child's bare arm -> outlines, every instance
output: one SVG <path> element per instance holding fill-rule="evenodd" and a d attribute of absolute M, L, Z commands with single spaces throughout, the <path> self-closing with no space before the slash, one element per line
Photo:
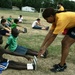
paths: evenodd
<path fill-rule="evenodd" d="M 10 45 L 8 44 L 6 44 L 5 47 L 5 49 Z"/>

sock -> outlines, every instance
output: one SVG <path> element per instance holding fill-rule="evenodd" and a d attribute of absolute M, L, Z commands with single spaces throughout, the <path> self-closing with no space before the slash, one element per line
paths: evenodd
<path fill-rule="evenodd" d="M 33 70 L 33 64 L 32 63 L 28 63 L 27 66 L 27 70 Z"/>

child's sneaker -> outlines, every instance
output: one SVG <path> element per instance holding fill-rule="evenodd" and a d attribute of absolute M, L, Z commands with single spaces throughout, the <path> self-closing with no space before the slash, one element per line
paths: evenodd
<path fill-rule="evenodd" d="M 36 56 L 34 56 L 33 61 L 33 63 L 28 63 L 27 66 L 27 70 L 36 70 L 37 68 L 37 60 Z"/>
<path fill-rule="evenodd" d="M 37 68 L 37 58 L 38 57 L 34 56 L 33 63 L 33 70 L 36 70 Z"/>
<path fill-rule="evenodd" d="M 60 72 L 64 71 L 67 67 L 65 69 L 65 66 L 62 66 L 59 64 L 57 65 L 51 69 L 49 69 L 53 72 Z"/>

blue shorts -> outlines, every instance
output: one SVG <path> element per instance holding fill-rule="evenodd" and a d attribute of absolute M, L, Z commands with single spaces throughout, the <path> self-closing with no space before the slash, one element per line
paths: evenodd
<path fill-rule="evenodd" d="M 28 49 L 24 47 L 18 45 L 15 51 L 13 51 L 19 54 L 25 55 L 27 53 Z"/>
<path fill-rule="evenodd" d="M 0 30 L 0 34 L 2 35 L 6 35 L 6 33 L 10 33 L 8 31 L 4 30 Z"/>
<path fill-rule="evenodd" d="M 69 29 L 67 33 L 67 35 L 70 35 L 68 36 L 74 39 L 75 39 L 75 27 L 74 27 L 70 29 Z"/>

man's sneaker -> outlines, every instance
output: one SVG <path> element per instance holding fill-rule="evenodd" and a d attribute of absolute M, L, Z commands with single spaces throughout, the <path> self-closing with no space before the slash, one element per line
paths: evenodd
<path fill-rule="evenodd" d="M 59 63 L 58 65 L 54 67 L 51 69 L 49 69 L 53 72 L 60 72 L 64 71 L 67 67 L 65 69 L 65 66 L 61 66 Z"/>
<path fill-rule="evenodd" d="M 37 58 L 38 57 L 34 56 L 33 63 L 33 70 L 36 70 L 37 68 Z"/>
<path fill-rule="evenodd" d="M 66 63 L 64 63 L 64 67 L 66 70 L 67 66 Z M 54 67 L 56 67 L 61 64 L 56 64 L 54 65 L 52 66 Z"/>
<path fill-rule="evenodd" d="M 24 29 L 23 33 L 27 33 L 27 28 L 24 28 Z"/>

